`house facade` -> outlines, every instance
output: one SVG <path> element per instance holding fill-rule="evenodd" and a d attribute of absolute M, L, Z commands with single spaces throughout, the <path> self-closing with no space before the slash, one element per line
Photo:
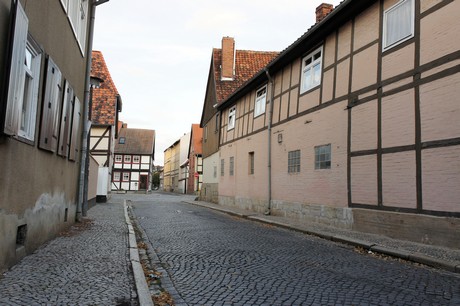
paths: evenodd
<path fill-rule="evenodd" d="M 113 170 L 112 175 L 112 190 L 121 191 L 151 191 L 152 187 L 152 178 L 154 167 L 155 137 L 155 130 L 129 128 L 124 124 L 119 132 L 118 139 L 115 145 L 115 153 Z"/>
<path fill-rule="evenodd" d="M 243 50 L 236 50 L 234 37 L 222 37 L 221 48 L 214 48 L 212 52 L 210 68 L 208 78 L 207 85 L 200 126 L 203 130 L 202 158 L 203 160 L 203 175 L 202 186 L 199 196 L 201 200 L 218 203 L 218 192 L 220 165 L 219 150 L 221 114 L 218 110 L 217 106 L 227 99 L 230 95 L 279 54 L 279 52 L 270 52 Z"/>
<path fill-rule="evenodd" d="M 189 168 L 189 176 L 187 188 L 187 194 L 199 194 L 202 186 L 203 178 L 203 161 L 202 157 L 203 129 L 197 124 L 192 124 L 190 136 L 190 144 L 188 152 Z"/>
<path fill-rule="evenodd" d="M 100 82 L 100 86 L 94 86 L 91 90 L 91 107 L 90 116 L 91 126 L 89 138 L 89 151 L 91 155 L 98 163 L 98 181 L 92 183 L 97 185 L 97 201 L 103 202 L 107 200 L 108 193 L 111 189 L 111 184 L 112 172 L 114 161 L 114 153 L 115 145 L 118 134 L 119 113 L 122 109 L 122 101 L 117 89 L 112 79 L 104 58 L 102 52 L 98 51 L 92 51 L 92 62 L 91 77 L 96 79 Z"/>
<path fill-rule="evenodd" d="M 219 203 L 294 218 L 430 244 L 460 248 L 460 158 L 460 85 L 460 41 L 455 37 L 460 28 L 456 12 L 460 11 L 460 1 L 436 1 L 394 0 L 366 1 L 346 0 L 334 9 L 326 4 L 318 8 L 318 22 L 243 86 L 234 92 L 218 106 L 221 115 L 219 151 L 221 168 L 218 187 Z"/>
<path fill-rule="evenodd" d="M 178 185 L 179 169 L 179 156 L 178 158 L 179 149 L 178 145 L 179 143 L 179 139 L 164 151 L 164 159 L 163 182 L 163 190 L 168 192 L 172 192 L 176 189 Z"/>
<path fill-rule="evenodd" d="M 85 81 L 87 74 L 88 48 L 88 29 L 91 12 L 87 1 L 76 0 L 71 3 L 67 1 L 22 1 L 0 0 L 0 72 L 0 163 L 2 171 L 0 183 L 0 272 L 6 269 L 75 222 L 79 199 L 78 199 L 80 164 L 81 130 L 85 97 Z"/>

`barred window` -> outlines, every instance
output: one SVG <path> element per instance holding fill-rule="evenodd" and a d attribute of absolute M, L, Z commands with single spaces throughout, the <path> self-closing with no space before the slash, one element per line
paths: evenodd
<path fill-rule="evenodd" d="M 254 152 L 249 152 L 248 161 L 248 170 L 250 171 L 248 171 L 250 175 L 254 174 Z"/>
<path fill-rule="evenodd" d="M 294 151 L 289 151 L 288 154 L 288 173 L 296 173 L 300 172 L 300 150 L 296 150 Z"/>
<path fill-rule="evenodd" d="M 221 159 L 221 166 L 220 173 L 221 171 L 221 176 L 224 176 L 224 172 L 225 160 L 223 159 Z"/>
<path fill-rule="evenodd" d="M 229 175 L 232 176 L 234 175 L 234 157 L 230 157 L 230 162 Z"/>
<path fill-rule="evenodd" d="M 329 143 L 328 145 L 324 145 L 315 147 L 315 169 L 330 169 L 331 167 L 331 146 Z"/>

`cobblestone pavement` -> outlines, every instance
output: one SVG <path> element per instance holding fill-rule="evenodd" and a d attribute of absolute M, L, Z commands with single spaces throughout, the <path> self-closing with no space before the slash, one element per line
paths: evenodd
<path fill-rule="evenodd" d="M 129 264 L 129 256 L 127 234 L 128 230 L 125 222 L 123 207 L 121 203 L 99 204 L 89 210 L 87 219 L 40 248 L 34 253 L 26 257 L 11 269 L 0 276 L 0 305 L 131 305 L 137 305 L 134 288 L 134 282 Z"/>
<path fill-rule="evenodd" d="M 460 278 L 458 274 L 421 266 L 391 258 L 371 256 L 359 253 L 352 247 L 292 231 L 231 216 L 197 206 L 181 203 L 182 197 L 157 193 L 149 196 L 137 196 L 130 198 L 139 224 L 143 228 L 161 263 L 168 273 L 181 299 L 188 305 L 460 305 Z"/>

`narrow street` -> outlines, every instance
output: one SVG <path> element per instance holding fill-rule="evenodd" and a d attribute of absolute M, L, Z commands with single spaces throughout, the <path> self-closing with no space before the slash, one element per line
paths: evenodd
<path fill-rule="evenodd" d="M 181 202 L 190 197 L 160 193 L 155 193 L 149 196 L 135 195 L 129 197 L 138 223 L 145 232 L 161 263 L 168 273 L 180 297 L 189 305 L 453 305 L 460 302 L 460 277 L 456 274 L 420 266 L 392 258 L 372 256 L 358 252 L 353 247 L 328 241 L 315 237 L 239 218 Z"/>

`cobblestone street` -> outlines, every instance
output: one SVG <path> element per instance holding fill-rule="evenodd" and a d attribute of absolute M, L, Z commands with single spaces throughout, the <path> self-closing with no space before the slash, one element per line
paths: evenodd
<path fill-rule="evenodd" d="M 391 258 L 358 253 L 352 246 L 335 243 L 303 234 L 227 215 L 180 202 L 183 198 L 177 195 L 155 194 L 148 198 L 136 197 L 131 199 L 135 216 L 147 235 L 162 265 L 167 271 L 180 297 L 187 305 L 456 305 L 460 304 L 460 278 L 457 274 L 425 267 Z"/>
<path fill-rule="evenodd" d="M 88 211 L 88 219 L 40 248 L 33 254 L 26 257 L 10 270 L 0 276 L 0 305 L 131 305 L 137 305 L 136 301 L 134 283 L 129 264 L 127 234 L 127 228 L 124 218 L 123 206 L 120 202 L 110 204 L 99 204 Z"/>

